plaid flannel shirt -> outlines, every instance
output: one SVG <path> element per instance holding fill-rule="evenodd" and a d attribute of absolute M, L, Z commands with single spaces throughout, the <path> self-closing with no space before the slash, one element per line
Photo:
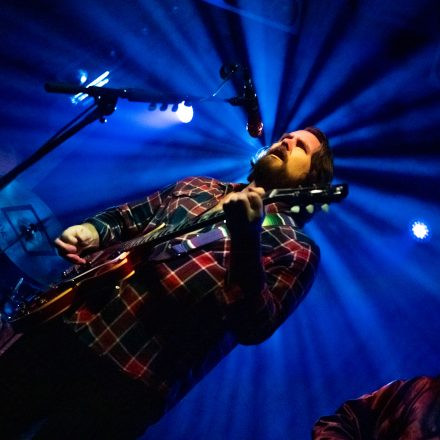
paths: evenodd
<path fill-rule="evenodd" d="M 264 227 L 262 234 L 262 262 L 265 272 L 265 283 L 259 295 L 250 297 L 235 284 L 228 282 L 229 236 L 192 251 L 163 261 L 148 261 L 147 256 L 134 275 L 106 294 L 104 303 L 94 299 L 103 297 L 102 291 L 90 296 L 66 321 L 92 349 L 116 363 L 118 367 L 133 378 L 142 380 L 148 387 L 158 393 L 168 407 L 175 403 L 229 352 L 238 344 L 256 344 L 268 338 L 301 301 L 310 287 L 319 261 L 319 250 L 313 242 L 297 229 L 288 225 Z M 98 230 L 101 246 L 107 246 L 115 242 L 132 238 L 152 230 L 161 223 L 174 225 L 203 214 L 215 205 L 228 192 L 241 190 L 245 185 L 225 183 L 209 178 L 192 177 L 186 179 L 153 194 L 141 201 L 112 208 L 88 219 Z M 278 212 L 282 207 L 276 203 L 266 206 L 266 212 Z M 191 234 L 171 240 L 173 245 L 180 242 Z"/>

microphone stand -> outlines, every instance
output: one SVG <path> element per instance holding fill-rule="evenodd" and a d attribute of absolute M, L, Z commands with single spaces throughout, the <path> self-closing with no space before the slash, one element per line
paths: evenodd
<path fill-rule="evenodd" d="M 167 95 L 159 95 L 153 96 L 144 90 L 131 88 L 125 89 L 118 89 L 95 87 L 97 86 L 88 87 L 65 83 L 55 83 L 51 82 L 45 84 L 46 91 L 54 93 L 74 94 L 83 93 L 93 97 L 96 101 L 92 105 L 61 129 L 38 149 L 36 152 L 19 164 L 6 174 L 0 178 L 0 190 L 6 186 L 20 174 L 28 168 L 76 133 L 89 124 L 97 120 L 103 123 L 106 122 L 106 116 L 110 115 L 115 111 L 118 97 L 125 98 L 131 101 L 137 102 L 174 104 L 180 102 L 203 101 L 199 98 L 182 97 Z"/>
<path fill-rule="evenodd" d="M 109 96 L 95 96 L 95 103 L 62 128 L 29 157 L 19 164 L 6 174 L 0 178 L 0 189 L 4 188 L 20 174 L 43 157 L 53 150 L 59 145 L 79 131 L 87 125 L 99 119 L 102 122 L 106 122 L 105 117 L 113 113 L 116 108 L 117 97 L 108 95 Z"/>
<path fill-rule="evenodd" d="M 208 98 L 192 97 L 187 96 L 183 97 L 175 95 L 164 95 L 160 94 L 155 96 L 144 90 L 132 88 L 119 89 L 98 87 L 94 86 L 88 87 L 74 85 L 76 84 L 50 82 L 45 84 L 45 90 L 48 92 L 69 94 L 74 95 L 81 92 L 95 98 L 95 103 L 62 128 L 29 157 L 19 164 L 6 174 L 0 178 L 0 190 L 6 186 L 20 174 L 76 133 L 89 124 L 97 120 L 103 123 L 106 122 L 106 116 L 110 115 L 115 111 L 118 98 L 124 98 L 130 101 L 137 102 L 171 104 L 177 104 L 182 101 L 187 105 L 197 102 L 214 101 L 218 101 L 227 102 L 234 106 L 242 106 L 249 100 L 244 96 L 227 99 L 220 99 L 215 97 L 217 93 L 228 79 L 230 75 L 229 74 L 225 80 L 215 93 Z"/>

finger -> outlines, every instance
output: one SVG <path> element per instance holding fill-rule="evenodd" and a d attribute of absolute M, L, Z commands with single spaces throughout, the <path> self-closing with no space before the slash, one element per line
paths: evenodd
<path fill-rule="evenodd" d="M 56 238 L 54 242 L 58 249 L 58 250 L 64 254 L 69 253 L 77 253 L 78 251 L 77 247 L 72 244 L 67 243 L 60 239 L 61 238 Z"/>
<path fill-rule="evenodd" d="M 80 243 L 89 244 L 91 240 L 91 235 L 89 231 L 84 228 L 77 230 L 76 237 L 77 239 Z"/>
<path fill-rule="evenodd" d="M 230 213 L 231 207 L 236 206 L 238 198 L 237 193 L 233 193 L 235 194 L 231 194 L 228 198 L 223 204 L 223 210 L 225 210 Z M 234 209 L 233 207 L 232 209 Z"/>
<path fill-rule="evenodd" d="M 71 262 L 75 264 L 85 264 L 86 262 L 87 261 L 83 258 L 82 258 L 76 254 L 68 254 L 64 257 L 67 259 Z"/>
<path fill-rule="evenodd" d="M 260 195 L 260 197 L 263 197 L 265 193 L 265 191 L 263 187 L 249 187 L 249 191 L 252 193 L 256 193 Z"/>
<path fill-rule="evenodd" d="M 67 243 L 75 245 L 77 244 L 78 240 L 76 236 L 76 231 L 73 231 L 69 228 L 68 228 L 61 234 L 60 239 L 65 243 Z"/>
<path fill-rule="evenodd" d="M 243 210 L 241 209 L 247 210 L 251 207 L 250 206 L 248 198 L 248 194 L 242 193 L 237 193 L 232 197 L 231 197 L 229 201 L 225 203 L 226 209 L 230 208 L 233 210 Z"/>
<path fill-rule="evenodd" d="M 225 199 L 225 203 L 237 201 L 238 197 L 238 195 L 241 193 L 231 193 L 227 199 L 226 201 Z"/>
<path fill-rule="evenodd" d="M 248 197 L 250 208 L 255 211 L 259 211 L 258 212 L 262 211 L 263 205 L 263 203 L 261 197 L 256 193 L 249 193 Z"/>

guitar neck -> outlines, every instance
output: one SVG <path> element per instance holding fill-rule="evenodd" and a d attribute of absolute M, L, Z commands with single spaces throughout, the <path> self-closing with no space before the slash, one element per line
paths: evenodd
<path fill-rule="evenodd" d="M 148 244 L 152 246 L 200 229 L 206 227 L 224 220 L 226 218 L 222 210 L 206 217 L 197 218 L 190 222 L 185 222 L 175 226 L 168 226 L 127 241 L 116 246 L 122 251 L 127 251 L 135 247 L 136 247 Z"/>
<path fill-rule="evenodd" d="M 341 201 L 348 193 L 348 186 L 345 184 L 338 185 L 318 187 L 275 189 L 265 194 L 262 201 L 265 205 L 275 202 L 285 202 L 292 206 L 304 206 L 310 204 L 323 204 Z M 148 244 L 155 245 L 167 241 L 171 239 L 200 229 L 222 221 L 226 218 L 223 211 L 217 211 L 207 216 L 203 215 L 192 220 L 178 225 L 165 227 L 117 245 L 121 251 L 126 251 L 139 246 Z"/>

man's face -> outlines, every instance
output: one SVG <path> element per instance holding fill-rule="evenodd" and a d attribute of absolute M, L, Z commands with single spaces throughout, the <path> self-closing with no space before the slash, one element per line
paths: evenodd
<path fill-rule="evenodd" d="M 258 186 L 263 186 L 265 189 L 295 187 L 299 185 L 306 177 L 310 170 L 312 155 L 320 149 L 320 142 L 315 135 L 305 130 L 299 130 L 293 132 L 287 133 L 282 136 L 279 141 L 273 144 L 266 153 L 255 165 L 253 172 L 253 177 Z"/>

